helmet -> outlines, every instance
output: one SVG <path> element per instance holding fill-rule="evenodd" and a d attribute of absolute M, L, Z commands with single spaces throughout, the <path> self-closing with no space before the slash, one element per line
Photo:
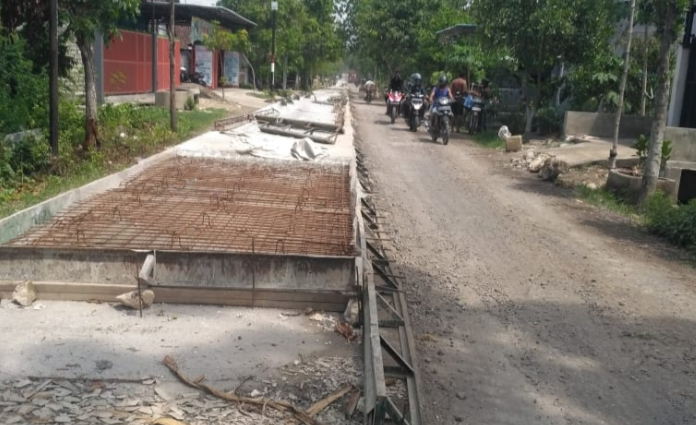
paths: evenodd
<path fill-rule="evenodd" d="M 446 86 L 448 81 L 448 80 L 447 76 L 443 74 L 443 75 L 440 76 L 438 80 L 438 84 L 441 88 Z"/>
<path fill-rule="evenodd" d="M 420 74 L 418 73 L 414 73 L 411 77 L 412 83 L 417 86 L 420 86 L 422 83 L 422 78 Z"/>

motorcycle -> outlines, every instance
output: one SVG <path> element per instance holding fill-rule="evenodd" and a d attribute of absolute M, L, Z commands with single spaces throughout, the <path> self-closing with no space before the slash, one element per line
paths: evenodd
<path fill-rule="evenodd" d="M 394 124 L 396 119 L 398 115 L 400 105 L 403 98 L 403 94 L 398 91 L 389 91 L 387 100 L 388 104 L 388 111 L 392 124 Z"/>
<path fill-rule="evenodd" d="M 482 110 L 484 105 L 483 99 L 477 96 L 470 98 L 470 105 L 471 109 L 469 113 L 467 125 L 469 134 L 477 133 L 480 129 L 481 121 Z"/>
<path fill-rule="evenodd" d="M 439 137 L 442 137 L 443 145 L 447 145 L 449 141 L 451 123 L 453 116 L 450 99 L 447 97 L 442 97 L 435 100 L 436 104 L 436 108 L 433 113 L 432 126 L 429 130 L 433 142 L 436 142 Z"/>
<path fill-rule="evenodd" d="M 407 114 L 406 118 L 409 125 L 409 129 L 413 132 L 416 132 L 420 126 L 421 120 L 423 118 L 425 110 L 425 96 L 421 93 L 417 93 L 415 94 L 409 95 L 407 104 L 406 109 Z"/>

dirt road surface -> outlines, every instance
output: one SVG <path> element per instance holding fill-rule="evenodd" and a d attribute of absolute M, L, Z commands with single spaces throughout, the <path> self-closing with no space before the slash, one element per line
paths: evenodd
<path fill-rule="evenodd" d="M 432 143 L 422 127 L 417 134 L 408 132 L 403 119 L 389 125 L 382 102 L 369 106 L 354 97 L 354 121 L 378 195 L 377 203 L 393 231 L 395 270 L 405 278 L 423 382 L 424 416 L 426 424 L 696 424 L 696 273 L 677 253 L 616 217 L 583 204 L 565 192 L 526 174 L 502 168 L 503 154 L 477 147 L 459 137 L 446 146 Z"/>

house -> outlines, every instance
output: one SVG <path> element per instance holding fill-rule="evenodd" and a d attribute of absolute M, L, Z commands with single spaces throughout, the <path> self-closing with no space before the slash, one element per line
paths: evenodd
<path fill-rule="evenodd" d="M 95 54 L 95 60 L 102 59 L 96 67 L 99 84 L 105 95 L 126 94 L 136 94 L 169 89 L 169 45 L 167 29 L 170 17 L 170 2 L 142 0 L 139 15 L 135 22 L 124 22 L 119 25 L 120 37 L 115 38 L 103 48 L 103 54 Z M 176 3 L 175 11 L 175 34 L 177 41 L 175 60 L 176 73 L 175 84 L 180 85 L 180 68 L 184 68 L 188 73 L 197 72 L 203 74 L 203 79 L 208 87 L 218 88 L 221 74 L 225 76 L 229 86 L 236 86 L 246 82 L 246 66 L 240 65 L 244 56 L 236 52 L 212 52 L 202 45 L 203 36 L 211 31 L 213 21 L 218 22 L 221 27 L 230 31 L 251 30 L 256 24 L 233 11 L 223 7 Z"/>

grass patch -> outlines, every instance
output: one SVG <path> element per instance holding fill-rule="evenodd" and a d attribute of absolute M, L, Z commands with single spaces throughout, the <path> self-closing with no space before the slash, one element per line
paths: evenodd
<path fill-rule="evenodd" d="M 61 105 L 64 110 L 61 117 L 60 153 L 57 158 L 48 159 L 47 139 L 20 144 L 11 151 L 1 152 L 6 155 L 0 158 L 0 168 L 10 170 L 0 176 L 0 219 L 57 195 L 131 166 L 137 157 L 147 157 L 209 129 L 215 120 L 227 117 L 231 113 L 223 109 L 179 111 L 178 132 L 172 133 L 169 129 L 169 112 L 167 108 L 141 107 L 130 105 L 106 106 L 100 110 L 100 137 L 102 144 L 100 151 L 84 152 L 79 147 L 82 137 L 82 114 L 72 105 Z M 36 165 L 40 158 L 40 166 Z"/>
<path fill-rule="evenodd" d="M 627 203 L 617 197 L 612 193 L 603 188 L 599 189 L 593 189 L 583 185 L 575 188 L 575 195 L 580 199 L 591 205 L 598 206 L 617 213 L 628 216 L 637 214 L 638 210 L 635 206 Z"/>
<path fill-rule="evenodd" d="M 505 146 L 504 142 L 499 138 L 497 132 L 490 130 L 489 130 L 476 134 L 472 136 L 472 140 L 476 143 L 484 147 L 493 149 L 502 148 Z"/>

